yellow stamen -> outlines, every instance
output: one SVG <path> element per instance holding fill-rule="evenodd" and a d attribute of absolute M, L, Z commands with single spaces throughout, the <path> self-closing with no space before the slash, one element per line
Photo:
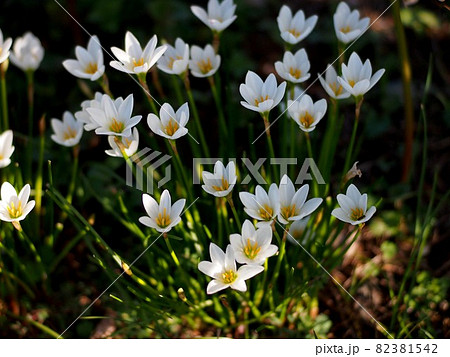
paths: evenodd
<path fill-rule="evenodd" d="M 124 123 L 120 121 L 117 121 L 116 118 L 112 118 L 112 122 L 109 129 L 113 132 L 116 133 L 122 133 L 125 127 Z"/>
<path fill-rule="evenodd" d="M 173 69 L 173 65 L 176 60 L 179 60 L 184 59 L 180 56 L 175 56 L 177 57 L 169 57 L 169 59 L 168 68 Z"/>
<path fill-rule="evenodd" d="M 335 94 L 337 96 L 339 96 L 343 91 L 343 87 L 339 84 L 335 82 L 334 82 L 329 85 L 332 90 Z"/>
<path fill-rule="evenodd" d="M 162 215 L 161 213 L 159 213 L 157 219 L 156 217 L 156 222 L 159 227 L 164 228 L 170 225 L 171 221 L 170 217 L 167 213 L 166 208 L 165 209 L 164 207 Z"/>
<path fill-rule="evenodd" d="M 223 176 L 221 180 L 221 184 L 222 185 L 218 186 L 213 185 L 212 188 L 216 191 L 224 191 L 228 190 L 229 186 L 229 184 L 227 180 L 226 180 Z"/>
<path fill-rule="evenodd" d="M 262 219 L 267 221 L 272 219 L 273 213 L 273 209 L 268 205 L 266 204 L 262 206 L 258 211 L 259 214 Z"/>
<path fill-rule="evenodd" d="M 314 119 L 308 111 L 306 111 L 300 119 L 300 123 L 306 128 L 308 128 L 313 124 L 314 120 Z"/>
<path fill-rule="evenodd" d="M 351 87 L 353 88 L 355 84 L 355 81 L 353 80 L 349 80 L 348 82 Z"/>
<path fill-rule="evenodd" d="M 294 217 L 296 214 L 296 206 L 294 203 L 293 205 L 287 206 L 281 208 L 281 214 L 286 220 L 291 217 Z"/>
<path fill-rule="evenodd" d="M 89 63 L 85 69 L 85 73 L 90 74 L 95 74 L 97 72 L 98 68 L 97 64 L 95 63 Z"/>
<path fill-rule="evenodd" d="M 133 59 L 133 67 L 138 67 L 143 65 L 144 63 L 144 59 L 142 58 L 140 58 L 137 62 L 136 59 Z"/>
<path fill-rule="evenodd" d="M 261 251 L 261 247 L 258 246 L 257 242 L 254 242 L 254 245 L 252 246 L 250 239 L 247 239 L 247 243 L 245 247 L 244 248 L 244 253 L 248 258 L 253 260 L 259 253 Z"/>
<path fill-rule="evenodd" d="M 76 138 L 77 132 L 76 130 L 69 126 L 68 126 L 66 130 L 63 135 L 63 139 L 66 141 L 70 139 Z"/>
<path fill-rule="evenodd" d="M 213 67 L 210 58 L 207 58 L 207 60 L 202 60 L 197 62 L 197 65 L 201 73 L 206 74 L 210 71 L 211 71 Z"/>
<path fill-rule="evenodd" d="M 360 220 L 361 219 L 365 217 L 365 216 L 364 212 L 362 208 L 356 207 L 358 208 L 355 208 L 351 209 L 350 219 L 354 221 Z"/>
<path fill-rule="evenodd" d="M 352 28 L 349 26 L 344 26 L 346 27 L 343 27 L 339 30 L 343 33 L 346 34 L 352 31 Z"/>
<path fill-rule="evenodd" d="M 300 69 L 295 68 L 291 67 L 289 70 L 290 76 L 291 74 L 294 78 L 299 79 L 301 77 L 302 73 Z"/>
<path fill-rule="evenodd" d="M 19 200 L 18 205 L 16 208 L 14 202 L 11 202 L 10 205 L 7 205 L 7 210 L 10 216 L 10 218 L 17 218 L 21 216 L 23 212 L 21 200 L 20 202 Z"/>
<path fill-rule="evenodd" d="M 235 271 L 231 270 L 225 271 L 227 272 L 222 273 L 222 277 L 223 283 L 227 284 L 231 284 L 237 279 L 237 275 Z"/>
<path fill-rule="evenodd" d="M 168 123 L 164 129 L 164 131 L 167 135 L 171 136 L 179 129 L 179 125 L 178 122 L 177 122 L 171 118 Z"/>
<path fill-rule="evenodd" d="M 292 34 L 294 37 L 298 38 L 301 34 L 301 32 L 297 30 L 294 28 L 287 31 Z"/>
<path fill-rule="evenodd" d="M 264 96 L 266 97 L 260 96 L 260 97 L 255 99 L 255 106 L 259 106 L 259 104 L 269 99 L 269 95 Z"/>

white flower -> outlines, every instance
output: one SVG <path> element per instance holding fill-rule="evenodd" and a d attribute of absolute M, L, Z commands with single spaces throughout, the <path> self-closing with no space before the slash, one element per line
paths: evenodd
<path fill-rule="evenodd" d="M 351 11 L 348 5 L 344 2 L 340 2 L 333 17 L 334 23 L 335 32 L 337 37 L 339 41 L 346 44 L 358 38 L 368 27 L 371 20 L 367 17 L 360 19 L 360 15 L 358 10 Z"/>
<path fill-rule="evenodd" d="M 159 232 L 164 233 L 168 232 L 182 220 L 180 216 L 187 200 L 183 199 L 178 199 L 172 206 L 171 200 L 171 196 L 168 190 L 164 190 L 160 198 L 160 203 L 158 204 L 154 198 L 147 194 L 143 194 L 142 196 L 144 208 L 148 216 L 143 216 L 139 218 L 139 222 L 147 226 L 155 229 Z"/>
<path fill-rule="evenodd" d="M 221 3 L 217 0 L 208 0 L 207 11 L 199 6 L 191 6 L 191 10 L 195 16 L 199 19 L 214 32 L 221 32 L 229 26 L 237 17 L 235 14 L 236 5 L 234 4 L 232 0 L 225 0 Z"/>
<path fill-rule="evenodd" d="M 185 72 L 189 64 L 189 45 L 185 43 L 181 38 L 177 38 L 175 42 L 175 47 L 168 45 L 166 50 L 162 57 L 159 60 L 157 64 L 158 69 L 166 73 L 179 75 Z"/>
<path fill-rule="evenodd" d="M 278 215 L 279 222 L 286 225 L 294 221 L 300 220 L 305 217 L 308 216 L 319 207 L 322 202 L 322 198 L 313 198 L 307 201 L 306 202 L 309 190 L 309 185 L 307 184 L 303 185 L 299 190 L 295 191 L 294 185 L 288 176 L 284 175 L 281 180 L 279 188 L 280 208 Z"/>
<path fill-rule="evenodd" d="M 188 103 L 185 103 L 175 112 L 171 105 L 165 102 L 160 109 L 160 115 L 159 119 L 154 113 L 149 114 L 147 118 L 147 123 L 151 130 L 156 134 L 171 140 L 175 140 L 187 134 L 189 130 L 185 127 L 189 119 L 189 110 Z"/>
<path fill-rule="evenodd" d="M 314 15 L 306 19 L 304 12 L 300 10 L 293 16 L 291 9 L 287 6 L 283 5 L 280 10 L 279 16 L 277 18 L 278 25 L 282 39 L 286 42 L 293 45 L 297 44 L 305 38 L 311 33 L 315 26 L 318 20 L 318 16 Z"/>
<path fill-rule="evenodd" d="M 228 245 L 225 254 L 216 244 L 212 243 L 210 245 L 210 250 L 211 262 L 207 261 L 203 261 L 198 264 L 198 269 L 203 273 L 213 278 L 209 283 L 207 287 L 207 293 L 212 294 L 227 288 L 230 287 L 233 289 L 245 292 L 247 288 L 245 281 L 260 273 L 264 270 L 264 267 L 260 265 L 244 265 L 237 269 L 233 250 L 230 244 Z"/>
<path fill-rule="evenodd" d="M 225 167 L 221 161 L 217 161 L 214 166 L 214 173 L 212 173 L 205 171 L 202 172 L 202 177 L 204 184 L 202 187 L 206 192 L 213 195 L 217 197 L 224 197 L 228 195 L 232 190 L 237 180 L 235 163 L 231 160 L 226 167 Z"/>
<path fill-rule="evenodd" d="M 26 184 L 22 189 L 18 195 L 14 187 L 8 182 L 4 182 L 1 187 L 0 214 L 0 219 L 6 222 L 15 222 L 23 220 L 28 215 L 35 205 L 35 201 L 33 200 L 29 202 L 28 201 L 30 194 L 30 185 Z"/>
<path fill-rule="evenodd" d="M 51 124 L 54 134 L 50 137 L 53 141 L 61 145 L 68 147 L 72 147 L 78 144 L 82 136 L 83 130 L 83 123 L 75 119 L 73 115 L 70 112 L 66 111 L 63 114 L 63 120 L 55 119 L 51 119 Z"/>
<path fill-rule="evenodd" d="M 13 51 L 10 55 L 10 59 L 13 64 L 18 67 L 24 71 L 32 70 L 32 71 L 36 70 L 39 66 L 44 56 L 44 50 L 39 39 L 30 32 L 26 32 L 23 37 L 16 38 L 13 47 Z"/>
<path fill-rule="evenodd" d="M 11 156 L 16 148 L 12 145 L 13 137 L 13 132 L 12 130 L 8 130 L 0 134 L 0 168 L 3 168 L 8 166 L 11 162 Z"/>
<path fill-rule="evenodd" d="M 109 135 L 131 137 L 131 129 L 138 124 L 142 117 L 141 115 L 131 117 L 133 108 L 133 96 L 131 93 L 124 101 L 122 97 L 118 98 L 114 101 L 108 96 L 102 96 L 102 108 L 90 107 L 85 109 L 91 116 L 92 122 L 97 124 L 97 128 L 95 130 L 96 134 L 103 135 Z"/>
<path fill-rule="evenodd" d="M 132 135 L 130 137 L 126 137 L 122 136 L 120 139 L 123 145 L 125 153 L 129 157 L 135 154 L 138 148 L 139 142 L 139 135 L 138 130 L 135 126 L 132 131 Z M 106 154 L 113 157 L 123 157 L 122 153 L 115 141 L 115 136 L 108 136 L 108 142 L 112 149 L 108 150 L 104 150 Z"/>
<path fill-rule="evenodd" d="M 305 81 L 310 78 L 310 74 L 308 73 L 310 69 L 310 63 L 306 51 L 303 49 L 299 49 L 294 55 L 289 51 L 285 52 L 283 58 L 283 62 L 279 61 L 275 62 L 275 68 L 279 76 L 288 81 L 292 83 L 301 83 Z"/>
<path fill-rule="evenodd" d="M 195 45 L 191 47 L 191 58 L 189 62 L 189 68 L 191 72 L 194 77 L 202 78 L 211 76 L 215 74 L 219 67 L 221 63 L 221 59 L 220 55 L 216 54 L 212 46 L 208 44 L 204 49 L 201 48 Z"/>
<path fill-rule="evenodd" d="M 75 118 L 84 124 L 84 129 L 87 131 L 95 130 L 99 125 L 94 121 L 92 119 L 91 115 L 88 113 L 87 108 L 93 108 L 102 109 L 103 105 L 104 98 L 109 97 L 108 95 L 100 93 L 101 92 L 96 92 L 93 100 L 86 100 L 81 103 L 82 110 L 75 113 Z"/>
<path fill-rule="evenodd" d="M 4 40 L 2 32 L 0 28 L 0 64 L 7 60 L 10 54 L 10 50 L 12 43 L 12 39 L 10 38 L 8 38 Z"/>
<path fill-rule="evenodd" d="M 288 112 L 291 117 L 299 126 L 302 131 L 306 132 L 310 132 L 315 129 L 316 126 L 326 113 L 327 107 L 327 103 L 325 99 L 322 99 L 314 103 L 309 95 L 304 94 L 299 101 L 288 101 Z"/>
<path fill-rule="evenodd" d="M 87 49 L 77 45 L 75 49 L 76 60 L 70 59 L 63 61 L 63 65 L 68 72 L 77 77 L 87 79 L 94 81 L 98 80 L 104 73 L 105 69 L 102 49 L 98 37 L 94 35 L 90 39 L 88 43 Z"/>
<path fill-rule="evenodd" d="M 268 194 L 261 186 L 257 185 L 255 191 L 255 195 L 247 192 L 240 192 L 239 195 L 241 201 L 245 207 L 244 210 L 249 216 L 257 220 L 262 221 L 257 223 L 258 227 L 271 224 L 278 214 L 280 205 L 279 202 L 279 194 L 277 185 L 274 183 L 270 185 Z"/>
<path fill-rule="evenodd" d="M 289 227 L 287 238 L 290 242 L 296 244 L 296 245 L 300 244 L 304 244 L 309 238 L 311 236 L 310 231 L 306 232 L 305 231 L 306 228 L 310 218 L 310 216 L 308 216 L 304 218 L 293 222 L 292 223 Z"/>
<path fill-rule="evenodd" d="M 267 225 L 258 229 L 257 230 L 249 220 L 245 220 L 242 226 L 242 234 L 230 234 L 230 241 L 237 262 L 241 264 L 254 264 L 263 265 L 267 258 L 276 254 L 278 247 L 271 244 L 272 238 L 272 228 Z"/>
<path fill-rule="evenodd" d="M 340 207 L 333 210 L 331 214 L 338 219 L 344 222 L 349 223 L 353 225 L 358 225 L 367 221 L 373 216 L 376 211 L 375 205 L 367 209 L 367 194 L 362 195 L 355 185 L 351 184 L 347 189 L 346 194 L 338 194 L 337 199 Z"/>
<path fill-rule="evenodd" d="M 240 94 L 246 101 L 241 101 L 241 105 L 248 109 L 262 113 L 266 113 L 278 105 L 282 99 L 284 95 L 286 87 L 286 82 L 282 82 L 278 87 L 275 76 L 272 72 L 263 83 L 262 79 L 257 74 L 251 71 L 248 71 L 245 79 L 245 83 L 242 83 L 239 88 Z"/>
<path fill-rule="evenodd" d="M 337 73 L 333 66 L 328 63 L 325 74 L 325 80 L 319 73 L 318 76 L 320 81 L 323 87 L 329 96 L 335 99 L 344 99 L 350 97 L 350 95 L 338 81 L 337 78 Z"/>
<path fill-rule="evenodd" d="M 338 82 L 352 95 L 355 97 L 359 97 L 363 95 L 367 92 L 377 83 L 384 73 L 386 69 L 379 69 L 372 77 L 372 68 L 369 58 L 363 64 L 359 56 L 354 51 L 349 58 L 348 65 L 342 63 L 342 77 L 337 77 Z"/>
<path fill-rule="evenodd" d="M 126 73 L 135 74 L 147 73 L 150 69 L 159 59 L 163 55 L 167 47 L 164 45 L 156 48 L 157 42 L 157 36 L 154 34 L 143 50 L 139 42 L 131 32 L 127 31 L 125 38 L 125 51 L 113 46 L 111 49 L 118 61 L 111 61 L 110 64 L 113 68 Z"/>

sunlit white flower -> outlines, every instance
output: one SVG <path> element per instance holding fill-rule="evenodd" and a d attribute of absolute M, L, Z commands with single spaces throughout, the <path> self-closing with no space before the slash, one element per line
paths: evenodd
<path fill-rule="evenodd" d="M 95 129 L 100 126 L 94 121 L 93 121 L 91 116 L 87 110 L 87 108 L 94 108 L 101 109 L 103 105 L 102 104 L 103 98 L 109 97 L 108 95 L 100 93 L 101 92 L 96 92 L 93 100 L 86 100 L 81 103 L 82 110 L 75 113 L 75 118 L 80 122 L 84 123 L 84 128 L 87 132 Z"/>
<path fill-rule="evenodd" d="M 239 90 L 241 95 L 246 101 L 241 101 L 241 105 L 248 109 L 265 114 L 278 105 L 282 99 L 284 95 L 286 87 L 286 82 L 282 82 L 278 87 L 274 73 L 271 73 L 264 82 L 257 74 L 251 71 L 248 71 L 245 79 L 245 83 L 240 84 Z"/>
<path fill-rule="evenodd" d="M 10 54 L 10 50 L 12 43 L 12 39 L 10 38 L 8 38 L 4 40 L 2 32 L 0 28 L 0 64 L 4 62 L 8 58 Z"/>
<path fill-rule="evenodd" d="M 386 69 L 381 69 L 372 75 L 372 68 L 369 58 L 363 64 L 359 56 L 354 51 L 349 58 L 348 65 L 342 63 L 342 76 L 337 78 L 338 81 L 344 88 L 347 91 L 356 98 L 362 96 L 372 88 L 377 83 L 384 73 Z"/>
<path fill-rule="evenodd" d="M 311 236 L 311 232 L 309 231 L 305 231 L 310 218 L 310 216 L 308 216 L 304 218 L 293 222 L 292 223 L 289 227 L 287 238 L 290 242 L 296 244 L 296 245 L 300 244 L 304 244 L 309 238 Z"/>
<path fill-rule="evenodd" d="M 364 32 L 368 27 L 371 20 L 367 17 L 360 19 L 360 15 L 358 10 L 351 11 L 348 5 L 344 2 L 340 2 L 333 17 L 334 23 L 335 32 L 337 37 L 339 41 L 346 44 L 354 40 Z"/>
<path fill-rule="evenodd" d="M 111 61 L 110 64 L 113 68 L 126 73 L 135 74 L 147 73 L 150 69 L 160 58 L 165 52 L 167 47 L 164 45 L 157 47 L 157 37 L 155 34 L 143 49 L 135 36 L 131 32 L 127 31 L 125 38 L 125 51 L 116 47 L 112 47 L 111 50 L 118 60 L 119 61 Z"/>
<path fill-rule="evenodd" d="M 96 134 L 103 135 L 123 136 L 128 137 L 132 134 L 131 129 L 138 124 L 142 117 L 141 115 L 131 117 L 134 103 L 132 94 L 130 94 L 124 101 L 123 98 L 118 98 L 114 101 L 108 96 L 102 96 L 102 108 L 90 107 L 85 109 L 91 116 L 92 122 L 96 123 L 97 127 L 95 130 Z"/>
<path fill-rule="evenodd" d="M 300 220 L 305 217 L 308 216 L 319 207 L 322 202 L 322 198 L 313 198 L 307 201 L 306 202 L 309 190 L 309 185 L 307 184 L 303 185 L 299 190 L 295 191 L 294 185 L 288 176 L 284 175 L 281 180 L 279 188 L 280 208 L 278 215 L 279 223 L 288 224 L 294 221 Z"/>
<path fill-rule="evenodd" d="M 271 244 L 272 238 L 272 228 L 267 225 L 257 229 L 254 226 L 249 220 L 245 220 L 242 226 L 242 234 L 230 234 L 230 241 L 237 262 L 241 264 L 255 264 L 262 265 L 268 257 L 274 256 L 279 248 L 275 245 Z"/>
<path fill-rule="evenodd" d="M 175 140 L 187 134 L 189 130 L 185 127 L 189 119 L 189 110 L 188 103 L 185 103 L 175 112 L 171 105 L 165 102 L 160 109 L 160 115 L 159 119 L 154 113 L 149 114 L 147 118 L 147 123 L 151 130 L 156 134 L 171 140 Z"/>
<path fill-rule="evenodd" d="M 129 157 L 135 154 L 138 148 L 139 142 L 139 135 L 138 130 L 135 126 L 132 131 L 132 135 L 129 137 L 122 136 L 120 139 L 122 143 L 125 153 Z M 106 154 L 113 157 L 124 157 L 121 151 L 117 145 L 115 141 L 115 136 L 108 136 L 108 142 L 111 147 L 111 150 L 105 150 Z"/>
<path fill-rule="evenodd" d="M 268 193 L 260 186 L 258 184 L 255 189 L 255 195 L 247 192 L 240 192 L 239 195 L 241 201 L 245 207 L 244 210 L 249 216 L 259 221 L 257 225 L 259 227 L 271 224 L 278 214 L 280 205 L 279 198 L 278 186 L 274 183 L 270 185 Z"/>
<path fill-rule="evenodd" d="M 61 145 L 68 147 L 72 147 L 78 144 L 82 136 L 83 130 L 83 123 L 75 119 L 71 112 L 65 111 L 63 114 L 63 120 L 55 119 L 51 119 L 51 125 L 54 132 L 55 133 L 51 135 L 51 139 L 55 142 Z"/>
<path fill-rule="evenodd" d="M 177 38 L 175 42 L 175 47 L 168 45 L 166 50 L 163 55 L 158 61 L 157 66 L 160 70 L 166 73 L 179 75 L 185 72 L 189 64 L 189 45 L 185 43 L 181 38 Z"/>
<path fill-rule="evenodd" d="M 291 10 L 287 5 L 283 5 L 280 10 L 279 14 L 277 18 L 278 25 L 282 39 L 286 42 L 293 45 L 298 43 L 307 37 L 312 31 L 317 23 L 318 18 L 317 14 L 305 19 L 305 13 L 301 10 L 297 11 L 294 17 Z"/>
<path fill-rule="evenodd" d="M 233 289 L 240 291 L 246 291 L 247 287 L 245 281 L 264 271 L 264 267 L 260 265 L 244 265 L 237 269 L 233 249 L 230 244 L 227 246 L 225 254 L 216 244 L 212 243 L 210 245 L 210 250 L 211 262 L 207 261 L 203 261 L 198 264 L 198 270 L 214 279 L 207 285 L 207 293 L 212 294 L 227 288 L 230 287 Z"/>
<path fill-rule="evenodd" d="M 171 196 L 168 190 L 164 190 L 160 198 L 160 203 L 158 204 L 154 198 L 147 194 L 143 194 L 142 196 L 144 208 L 148 216 L 143 216 L 139 218 L 139 222 L 147 226 L 155 229 L 159 232 L 164 233 L 168 232 L 182 220 L 180 216 L 187 200 L 183 199 L 178 199 L 172 206 L 171 200 Z"/>
<path fill-rule="evenodd" d="M 346 194 L 338 194 L 337 199 L 340 207 L 333 210 L 331 214 L 338 219 L 344 222 L 349 223 L 353 225 L 358 225 L 367 221 L 373 216 L 376 211 L 375 205 L 367 209 L 367 194 L 361 194 L 355 185 L 351 184 L 347 189 Z"/>
<path fill-rule="evenodd" d="M 350 95 L 338 81 L 337 78 L 337 73 L 332 65 L 328 64 L 325 73 L 325 80 L 319 73 L 318 75 L 320 82 L 327 93 L 331 97 L 335 99 L 344 99 L 350 97 Z"/>
<path fill-rule="evenodd" d="M 217 197 L 224 197 L 228 195 L 232 190 L 237 180 L 235 163 L 231 160 L 226 167 L 225 167 L 221 161 L 217 161 L 214 166 L 214 173 L 209 172 L 205 171 L 202 172 L 202 177 L 204 184 L 202 187 L 206 192 L 213 195 Z"/>
<path fill-rule="evenodd" d="M 102 49 L 98 37 L 94 35 L 90 39 L 88 43 L 87 49 L 77 45 L 75 49 L 76 60 L 70 59 L 63 61 L 63 65 L 68 72 L 77 77 L 87 79 L 94 81 L 98 80 L 104 73 L 105 69 Z"/>
<path fill-rule="evenodd" d="M 191 10 L 195 16 L 199 19 L 214 32 L 221 32 L 229 26 L 237 17 L 235 14 L 236 5 L 233 2 L 233 0 L 225 0 L 221 3 L 217 0 L 208 0 L 207 11 L 199 6 L 191 6 Z"/>
<path fill-rule="evenodd" d="M 8 130 L 0 134 L 0 168 L 2 168 L 6 167 L 11 163 L 11 159 L 10 159 L 15 149 L 16 148 L 12 145 L 13 137 L 13 132 L 12 130 Z"/>
<path fill-rule="evenodd" d="M 6 222 L 17 222 L 23 220 L 30 212 L 34 208 L 35 204 L 35 200 L 28 201 L 30 194 L 30 185 L 26 184 L 22 189 L 18 195 L 14 187 L 8 182 L 4 182 L 1 187 L 0 214 L 0 219 Z"/>
<path fill-rule="evenodd" d="M 26 32 L 23 37 L 19 37 L 14 41 L 13 50 L 10 55 L 10 59 L 13 64 L 23 70 L 23 71 L 36 70 L 39 66 L 44 56 L 44 50 L 39 39 L 30 32 Z"/>
<path fill-rule="evenodd" d="M 298 100 L 294 101 L 288 100 L 288 112 L 290 116 L 299 126 L 302 131 L 306 132 L 310 132 L 314 130 L 316 126 L 324 116 L 326 112 L 327 108 L 327 103 L 325 99 L 322 99 L 314 103 L 309 95 L 305 94 Z"/>
<path fill-rule="evenodd" d="M 300 49 L 294 54 L 289 51 L 284 52 L 283 61 L 277 61 L 275 64 L 275 68 L 279 76 L 288 81 L 292 83 L 301 83 L 305 81 L 310 78 L 310 63 L 306 52 L 304 49 Z"/>
<path fill-rule="evenodd" d="M 189 62 L 189 67 L 191 74 L 195 77 L 202 78 L 211 76 L 215 74 L 219 67 L 221 63 L 221 59 L 220 55 L 216 54 L 212 46 L 208 44 L 204 49 L 201 48 L 195 45 L 191 47 L 191 58 Z"/>

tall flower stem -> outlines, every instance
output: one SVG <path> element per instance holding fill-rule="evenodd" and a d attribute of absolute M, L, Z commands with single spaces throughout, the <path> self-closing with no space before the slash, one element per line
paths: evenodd
<path fill-rule="evenodd" d="M 78 169 L 79 155 L 80 148 L 79 145 L 78 145 L 73 148 L 73 158 L 72 171 L 71 180 L 69 185 L 68 192 L 66 200 L 71 204 L 72 202 L 74 191 L 75 191 L 76 183 Z"/>
<path fill-rule="evenodd" d="M 109 86 L 109 82 L 108 78 L 106 74 L 102 74 L 104 75 L 100 78 L 98 80 L 99 85 L 101 86 L 103 91 L 112 98 L 115 98 L 110 90 Z"/>
<path fill-rule="evenodd" d="M 355 111 L 355 120 L 354 122 L 352 134 L 349 146 L 346 155 L 345 163 L 341 177 L 344 178 L 345 175 L 350 168 L 351 159 L 352 159 L 353 152 L 358 126 L 360 114 L 361 107 L 363 102 L 363 97 L 359 98 L 356 98 Z"/>
<path fill-rule="evenodd" d="M 308 132 L 305 132 L 305 135 L 307 147 L 308 156 L 312 159 L 314 159 L 311 142 L 310 136 Z M 316 198 L 319 194 L 318 190 L 318 186 L 316 180 L 313 180 L 312 184 L 313 192 Z"/>
<path fill-rule="evenodd" d="M 192 194 L 189 186 L 189 182 L 188 177 L 185 171 L 179 154 L 177 149 L 175 140 L 170 140 L 169 143 L 172 151 L 175 157 L 177 167 L 182 179 L 183 185 L 184 186 L 189 199 L 192 203 L 193 199 Z"/>
<path fill-rule="evenodd" d="M 232 197 L 232 193 L 230 193 L 227 197 L 226 195 L 226 199 L 231 209 L 237 225 L 238 227 L 239 230 L 241 226 L 241 222 L 238 214 L 235 207 Z"/>
<path fill-rule="evenodd" d="M 41 212 L 42 196 L 43 172 L 44 151 L 45 143 L 45 115 L 43 115 L 39 122 L 39 131 L 40 135 L 39 148 L 39 155 L 37 171 L 36 177 L 35 188 L 35 199 L 36 203 L 35 207 L 37 215 L 40 216 Z M 36 221 L 39 222 L 39 219 Z"/>
<path fill-rule="evenodd" d="M 220 151 L 222 155 L 224 150 L 226 146 L 223 144 L 228 142 L 228 130 L 224 113 L 221 98 L 215 83 L 214 78 L 213 76 L 208 77 L 208 78 L 217 109 L 219 118 L 219 124 L 221 133 L 220 138 L 221 149 Z"/>
<path fill-rule="evenodd" d="M 270 131 L 269 112 L 267 112 L 261 114 L 263 118 L 265 127 L 265 130 L 268 142 L 269 149 L 269 153 L 271 158 L 275 158 L 275 154 L 273 145 Z M 273 167 L 272 171 L 275 181 L 279 181 L 278 173 L 276 170 L 274 165 L 271 167 Z"/>
<path fill-rule="evenodd" d="M 287 235 L 288 227 L 285 227 L 283 237 L 281 240 L 280 248 L 279 252 L 278 257 L 274 271 L 268 287 L 271 292 L 270 295 L 269 293 L 270 297 L 271 304 L 273 304 L 273 288 L 278 278 L 281 265 L 285 255 L 285 248 Z M 278 233 L 274 227 L 274 233 L 278 239 L 279 241 L 280 239 Z"/>
<path fill-rule="evenodd" d="M 28 245 L 28 247 L 33 254 L 37 263 L 39 266 L 41 270 L 42 277 L 45 278 L 46 272 L 45 267 L 42 261 L 41 257 L 36 248 L 36 247 L 32 241 L 25 233 L 21 227 L 19 223 L 16 227 L 16 224 L 15 227 L 18 233 L 19 237 L 22 241 L 24 244 Z"/>
<path fill-rule="evenodd" d="M 220 44 L 220 40 L 221 32 L 218 32 L 214 31 L 213 34 L 213 47 L 216 54 L 220 53 L 219 52 Z"/>
<path fill-rule="evenodd" d="M 201 146 L 206 157 L 210 157 L 210 155 L 201 124 L 200 119 L 197 108 L 192 91 L 190 86 L 190 82 L 187 73 L 186 74 L 184 78 L 184 83 L 188 98 L 189 103 L 192 109 L 193 114 L 196 127 L 196 131 L 199 136 Z"/>
<path fill-rule="evenodd" d="M 159 115 L 158 110 L 156 106 L 155 102 L 150 92 L 149 86 L 148 86 L 146 78 L 146 73 L 142 73 L 138 75 L 138 79 L 147 98 L 149 104 L 151 108 L 155 115 Z"/>
<path fill-rule="evenodd" d="M 32 165 L 33 147 L 32 143 L 33 135 L 33 127 L 34 105 L 34 72 L 35 71 L 31 70 L 26 71 L 27 85 L 28 112 L 28 140 L 26 160 L 25 174 L 25 178 L 27 181 L 31 180 Z"/>
<path fill-rule="evenodd" d="M 2 131 L 5 131 L 9 129 L 8 108 L 7 96 L 6 77 L 7 61 L 3 62 L 5 63 L 0 64 L 0 78 L 1 90 L 2 112 L 2 128 L 1 126 Z"/>
<path fill-rule="evenodd" d="M 170 75 L 170 77 L 172 82 L 172 86 L 174 90 L 179 105 L 181 105 L 185 102 L 184 101 L 181 91 L 178 79 L 177 78 L 175 75 Z"/>

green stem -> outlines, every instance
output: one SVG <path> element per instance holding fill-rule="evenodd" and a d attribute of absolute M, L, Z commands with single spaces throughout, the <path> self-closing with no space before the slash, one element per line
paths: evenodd
<path fill-rule="evenodd" d="M 306 141 L 307 147 L 308 156 L 312 159 L 314 159 L 311 142 L 310 136 L 308 132 L 305 132 Z M 318 187 L 316 180 L 313 180 L 312 185 L 314 196 L 317 197 L 319 196 Z"/>
<path fill-rule="evenodd" d="M 25 179 L 29 182 L 31 179 L 32 165 L 33 147 L 32 143 L 33 135 L 33 128 L 34 106 L 34 70 L 29 70 L 26 72 L 27 84 L 28 111 L 28 138 L 26 162 L 26 168 Z"/>
<path fill-rule="evenodd" d="M 275 154 L 273 145 L 270 131 L 269 112 L 267 112 L 261 114 L 263 118 L 265 127 L 265 130 L 268 142 L 269 152 L 271 158 L 275 158 Z M 272 171 L 274 180 L 278 182 L 279 180 L 278 173 L 275 167 L 275 165 L 271 165 L 272 167 Z"/>
<path fill-rule="evenodd" d="M 352 157 L 357 131 L 359 121 L 360 113 L 361 106 L 363 102 L 363 98 L 361 97 L 356 99 L 355 112 L 355 119 L 351 138 L 349 146 L 346 155 L 345 163 L 343 169 L 343 171 L 341 177 L 344 178 L 346 173 L 350 169 L 350 165 Z"/>
<path fill-rule="evenodd" d="M 39 155 L 35 187 L 35 199 L 36 203 L 35 207 L 36 211 L 38 217 L 37 222 L 39 222 L 39 217 L 41 213 L 42 197 L 43 172 L 44 151 L 45 145 L 45 116 L 42 116 L 39 123 L 40 135 Z"/>
<path fill-rule="evenodd" d="M 182 178 L 182 181 L 184 186 L 190 202 L 193 202 L 193 199 L 192 194 L 190 188 L 188 177 L 186 173 L 179 154 L 177 149 L 175 140 L 170 140 L 170 146 L 175 157 L 177 166 Z"/>
<path fill-rule="evenodd" d="M 142 88 L 147 98 L 149 104 L 152 110 L 155 115 L 159 116 L 159 113 L 154 100 L 150 92 L 149 86 L 148 86 L 146 78 L 146 73 L 144 74 L 139 74 L 138 77 L 139 82 L 143 88 Z"/>
<path fill-rule="evenodd" d="M 177 76 L 173 75 L 170 75 L 171 80 L 172 82 L 172 86 L 174 90 L 177 100 L 179 104 L 180 105 L 184 104 L 184 100 L 182 95 L 178 79 L 177 80 Z"/>
<path fill-rule="evenodd" d="M 212 76 L 208 77 L 208 78 L 211 88 L 217 109 L 219 118 L 219 124 L 221 133 L 220 136 L 221 150 L 221 154 L 225 148 L 224 144 L 228 143 L 228 130 L 224 113 L 222 104 L 221 99 L 216 86 L 215 83 L 214 78 L 215 77 Z"/>
<path fill-rule="evenodd" d="M 109 81 L 107 76 L 105 72 L 102 77 L 98 79 L 98 82 L 99 84 L 102 88 L 104 92 L 112 98 L 115 98 L 110 90 L 109 85 Z"/>
<path fill-rule="evenodd" d="M 2 131 L 5 131 L 9 129 L 8 108 L 7 94 L 6 79 L 6 69 L 5 63 L 1 63 L 3 64 L 0 64 L 0 77 L 1 85 L 2 107 L 2 118 L 3 122 Z"/>
<path fill-rule="evenodd" d="M 72 203 L 73 195 L 75 190 L 76 184 L 77 175 L 79 158 L 79 151 L 80 149 L 78 145 L 73 148 L 73 160 L 72 171 L 71 180 L 69 185 L 67 197 L 66 196 L 67 201 L 71 204 Z"/>
<path fill-rule="evenodd" d="M 46 275 L 46 272 L 45 267 L 39 254 L 34 244 L 21 228 L 19 229 L 16 227 L 19 237 L 23 242 L 27 244 L 29 248 L 35 257 L 35 259 L 41 270 L 42 276 L 44 279 Z"/>
<path fill-rule="evenodd" d="M 231 195 L 233 195 L 230 193 L 226 198 L 227 201 L 231 209 L 237 225 L 238 227 L 239 230 L 241 226 L 241 222 L 239 216 L 237 212 Z"/>

